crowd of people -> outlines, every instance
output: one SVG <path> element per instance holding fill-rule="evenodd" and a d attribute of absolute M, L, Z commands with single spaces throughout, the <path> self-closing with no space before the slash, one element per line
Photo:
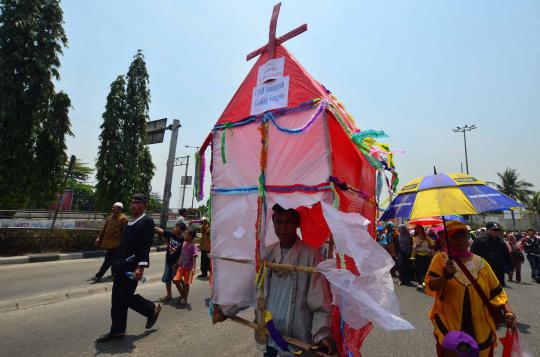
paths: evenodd
<path fill-rule="evenodd" d="M 130 308 L 147 317 L 146 329 L 151 328 L 157 320 L 161 310 L 161 304 L 153 302 L 135 293 L 138 283 L 143 280 L 144 271 L 150 264 L 149 254 L 155 235 L 162 236 L 167 244 L 162 280 L 166 289 L 166 295 L 159 299 L 162 303 L 173 301 L 172 284 L 176 286 L 179 296 L 175 303 L 181 307 L 188 305 L 189 288 L 192 283 L 196 268 L 196 259 L 199 251 L 196 247 L 197 231 L 201 232 L 199 242 L 202 255 L 201 264 L 202 274 L 198 277 L 206 280 L 209 269 L 210 233 L 208 220 L 203 217 L 200 222 L 200 227 L 191 226 L 185 217 L 186 210 L 181 210 L 173 229 L 169 231 L 155 226 L 153 219 L 145 213 L 148 201 L 144 195 L 134 194 L 130 202 L 131 220 L 123 212 L 123 204 L 119 202 L 114 203 L 102 229 L 96 239 L 96 246 L 106 250 L 105 258 L 99 270 L 90 280 L 94 284 L 100 282 L 108 269 L 111 268 L 113 283 L 111 306 L 111 315 L 112 323 L 109 332 L 99 337 L 95 343 L 102 343 L 125 337 L 128 308 Z"/>
<path fill-rule="evenodd" d="M 531 279 L 540 284 L 540 237 L 533 228 L 529 229 L 525 232 L 504 232 L 497 222 L 488 222 L 486 226 L 474 231 L 467 225 L 468 241 L 471 251 L 485 259 L 490 265 L 504 288 L 506 284 L 506 276 L 510 282 L 522 283 L 521 267 L 527 259 L 531 269 Z M 414 285 L 420 290 L 424 290 L 426 286 L 424 279 L 431 261 L 437 253 L 447 251 L 444 227 L 426 228 L 420 225 L 410 227 L 404 224 L 396 226 L 392 221 L 377 227 L 376 232 L 377 240 L 395 260 L 396 264 L 392 272 L 395 277 L 399 277 L 398 285 Z"/>
<path fill-rule="evenodd" d="M 509 281 L 522 282 L 521 265 L 527 260 L 531 266 L 532 279 L 540 283 L 540 238 L 535 231 L 505 233 L 497 223 L 489 221 L 484 228 L 474 231 L 460 221 L 448 221 L 446 229 L 432 228 L 426 229 L 420 225 L 409 227 L 403 224 L 396 226 L 391 222 L 377 226 L 376 235 L 378 243 L 388 251 L 396 263 L 391 273 L 398 279 L 400 285 L 414 285 L 435 299 L 429 317 L 433 324 L 437 356 L 447 356 L 459 346 L 467 346 L 474 356 L 491 357 L 496 344 L 496 326 L 504 323 L 508 328 L 515 329 L 516 318 L 509 304 L 504 288 L 506 274 Z M 159 302 L 171 302 L 173 298 L 172 285 L 178 290 L 179 297 L 174 302 L 182 307 L 188 304 L 189 288 L 193 280 L 199 254 L 201 274 L 198 278 L 207 279 L 209 270 L 210 230 L 208 219 L 203 218 L 195 231 L 182 213 L 171 231 L 155 226 L 151 217 L 145 214 L 146 198 L 141 195 L 134 195 L 130 204 L 131 220 L 123 214 L 123 205 L 118 202 L 114 204 L 102 230 L 95 243 L 107 251 L 103 264 L 92 280 L 99 283 L 109 266 L 113 273 L 113 284 L 111 310 L 112 323 L 109 332 L 97 339 L 97 344 L 125 337 L 128 308 L 147 317 L 146 328 L 152 328 L 160 313 L 162 306 L 134 293 L 149 263 L 149 251 L 156 234 L 163 237 L 167 244 L 162 280 L 167 293 Z M 329 330 L 331 297 L 328 284 L 319 273 L 274 273 L 270 272 L 265 278 L 265 298 L 268 309 L 272 312 L 274 327 L 281 333 L 318 346 L 326 353 L 335 351 L 336 347 Z M 300 223 L 299 215 L 294 209 L 284 210 L 276 204 L 272 218 L 279 242 L 269 247 L 266 258 L 269 262 L 313 267 L 322 259 L 319 252 L 303 243 L 296 233 Z M 215 305 L 213 322 L 222 321 L 238 312 L 235 307 Z M 270 338 L 265 356 L 277 356 L 284 347 Z M 291 309 L 300 313 L 290 315 Z M 194 244 L 198 238 L 199 250 Z M 291 299 L 293 291 L 296 299 Z"/>
<path fill-rule="evenodd" d="M 449 356 L 448 351 L 459 345 L 469 348 L 470 355 L 487 357 L 493 355 L 497 340 L 496 327 L 502 323 L 511 329 L 515 329 L 516 317 L 510 306 L 504 289 L 506 275 L 509 281 L 522 284 L 521 266 L 525 261 L 525 255 L 531 267 L 531 279 L 540 284 L 540 238 L 532 228 L 524 232 L 503 232 L 502 227 L 495 222 L 488 222 L 485 226 L 473 232 L 470 227 L 459 221 L 451 221 L 442 227 L 426 229 L 420 225 L 409 227 L 403 224 L 396 228 L 392 222 L 377 226 L 377 240 L 395 260 L 399 279 L 398 285 L 413 285 L 412 281 L 416 280 L 416 287 L 434 298 L 434 303 L 429 315 L 433 325 L 437 356 Z"/>

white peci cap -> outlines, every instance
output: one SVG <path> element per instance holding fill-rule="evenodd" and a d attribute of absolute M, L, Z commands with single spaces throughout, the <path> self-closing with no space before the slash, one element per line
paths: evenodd
<path fill-rule="evenodd" d="M 123 204 L 120 202 L 116 202 L 112 205 L 118 207 L 121 209 L 124 209 Z"/>

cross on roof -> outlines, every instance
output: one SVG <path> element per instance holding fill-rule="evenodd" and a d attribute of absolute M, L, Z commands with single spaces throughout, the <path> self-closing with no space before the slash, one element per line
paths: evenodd
<path fill-rule="evenodd" d="M 274 6 L 271 19 L 270 25 L 269 36 L 269 40 L 267 44 L 256 50 L 250 53 L 246 57 L 247 61 L 267 51 L 269 59 L 274 58 L 275 54 L 275 47 L 280 44 L 308 30 L 306 23 L 300 26 L 280 37 L 276 38 L 277 21 L 281 5 L 281 3 L 279 3 Z"/>

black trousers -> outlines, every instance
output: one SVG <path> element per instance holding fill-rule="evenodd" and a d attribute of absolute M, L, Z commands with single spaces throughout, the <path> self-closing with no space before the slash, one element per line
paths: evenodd
<path fill-rule="evenodd" d="M 144 298 L 138 294 L 134 295 L 138 282 L 118 274 L 114 278 L 112 294 L 111 315 L 112 323 L 110 332 L 114 334 L 123 333 L 126 331 L 127 318 L 128 314 L 128 308 L 130 308 L 146 317 L 150 317 L 154 311 L 154 303 Z"/>
<path fill-rule="evenodd" d="M 399 279 L 401 283 L 406 284 L 410 283 L 411 279 L 411 270 L 410 253 L 406 253 L 402 251 L 399 251 L 398 256 Z"/>
<path fill-rule="evenodd" d="M 117 247 L 113 249 L 108 249 L 105 256 L 104 260 L 99 270 L 96 274 L 95 277 L 99 279 L 101 279 L 109 268 L 111 267 L 113 259 L 115 256 L 117 251 Z"/>
<path fill-rule="evenodd" d="M 431 261 L 431 257 L 429 256 L 423 256 L 417 255 L 415 260 L 417 273 L 417 280 L 419 284 L 423 283 L 429 267 Z"/>
<path fill-rule="evenodd" d="M 208 273 L 210 269 L 210 261 L 209 252 L 207 251 L 201 251 L 201 259 L 200 266 L 201 272 L 203 276 L 208 276 Z"/>

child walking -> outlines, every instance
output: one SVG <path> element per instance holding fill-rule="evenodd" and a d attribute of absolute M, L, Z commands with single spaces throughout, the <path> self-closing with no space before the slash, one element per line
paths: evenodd
<path fill-rule="evenodd" d="M 175 276 L 174 276 L 173 280 L 179 292 L 180 292 L 179 305 L 187 305 L 187 300 L 189 292 L 189 287 L 192 282 L 196 266 L 196 259 L 197 255 L 195 245 L 192 243 L 196 236 L 195 231 L 187 230 L 184 234 L 184 242 L 182 246 L 182 251 L 180 255 L 179 266 Z"/>
<path fill-rule="evenodd" d="M 172 279 L 176 272 L 176 265 L 180 256 L 184 239 L 184 234 L 186 230 L 186 225 L 183 223 L 176 223 L 176 224 L 172 231 L 165 231 L 159 227 L 155 227 L 155 232 L 159 235 L 161 235 L 167 239 L 167 247 L 164 271 L 162 278 L 162 282 L 164 282 L 166 286 L 166 296 L 160 298 L 160 302 L 169 302 L 172 298 Z"/>

